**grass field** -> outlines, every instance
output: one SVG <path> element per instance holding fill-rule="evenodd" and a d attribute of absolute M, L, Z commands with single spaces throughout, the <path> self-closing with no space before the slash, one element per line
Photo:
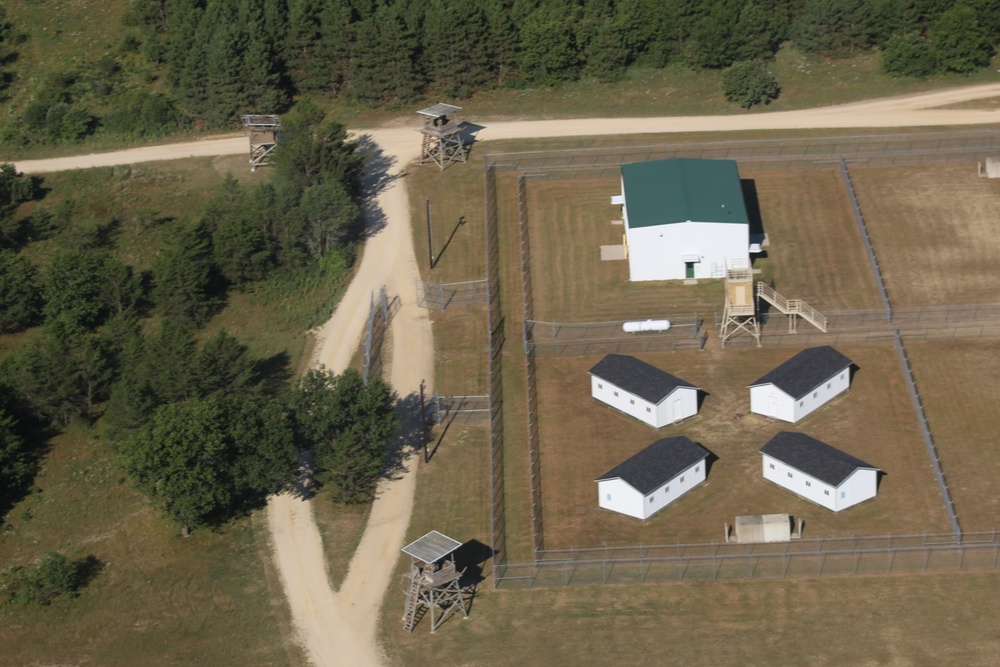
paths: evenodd
<path fill-rule="evenodd" d="M 720 350 L 711 345 L 706 350 L 642 355 L 643 359 L 698 386 L 708 393 L 697 416 L 675 425 L 656 430 L 592 399 L 588 370 L 600 357 L 538 358 L 543 505 L 547 548 L 591 547 L 644 544 L 700 543 L 721 540 L 723 524 L 742 514 L 788 513 L 805 520 L 809 537 L 948 531 L 947 519 L 926 460 L 927 456 L 892 346 L 872 344 L 838 348 L 859 366 L 849 393 L 793 426 L 749 413 L 749 393 L 746 386 L 795 353 L 788 349 Z M 839 513 L 830 512 L 761 479 L 760 448 L 778 431 L 806 432 L 885 471 L 875 500 Z M 718 456 L 705 482 L 645 522 L 597 508 L 595 479 L 657 439 L 684 434 Z"/>
<path fill-rule="evenodd" d="M 915 379 L 919 388 L 944 471 L 948 481 L 962 529 L 968 531 L 988 531 L 997 528 L 1000 513 L 1000 501 L 996 493 L 996 480 L 1000 478 L 1000 458 L 996 451 L 996 397 L 1000 392 L 1000 343 L 988 340 L 954 341 L 915 341 L 906 341 L 907 351 L 914 366 Z"/>
<path fill-rule="evenodd" d="M 645 318 L 697 312 L 703 315 L 723 310 L 722 280 L 706 280 L 689 287 L 674 281 L 629 282 L 627 261 L 600 261 L 599 245 L 621 244 L 623 226 L 610 224 L 612 219 L 620 216 L 620 208 L 609 205 L 609 197 L 621 189 L 616 177 L 598 179 L 552 177 L 528 180 L 533 286 L 536 319 L 544 321 L 601 321 Z M 762 270 L 759 280 L 772 281 L 779 292 L 790 298 L 803 298 L 820 311 L 872 308 L 878 305 L 874 282 L 839 172 L 834 169 L 765 170 L 752 165 L 741 168 L 741 178 L 752 183 L 758 194 L 764 228 L 770 241 L 766 257 L 755 261 L 754 266 Z"/>
<path fill-rule="evenodd" d="M 48 550 L 58 550 L 73 558 L 95 556 L 104 567 L 77 600 L 59 600 L 48 608 L 0 607 L 0 641 L 3 665 L 53 664 L 156 665 L 226 664 L 255 665 L 305 665 L 302 654 L 288 642 L 290 621 L 280 598 L 275 576 L 261 550 L 267 548 L 267 528 L 255 518 L 244 518 L 218 531 L 199 531 L 184 540 L 176 525 L 148 506 L 144 498 L 131 489 L 110 458 L 110 443 L 96 440 L 83 428 L 75 428 L 56 438 L 36 483 L 38 490 L 14 508 L 5 519 L 0 537 L 0 561 L 4 568 L 33 561 Z"/>
<path fill-rule="evenodd" d="M 975 164 L 971 162 L 885 169 L 853 167 L 851 173 L 873 244 L 881 265 L 889 297 L 894 306 L 917 306 L 999 302 L 995 260 L 1000 252 L 1000 240 L 995 229 L 995 204 L 1000 192 L 1000 181 L 978 177 Z"/>

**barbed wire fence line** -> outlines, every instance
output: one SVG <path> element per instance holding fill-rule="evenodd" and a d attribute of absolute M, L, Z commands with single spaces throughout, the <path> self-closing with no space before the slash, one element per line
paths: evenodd
<path fill-rule="evenodd" d="M 756 168 L 841 168 L 885 308 L 879 311 L 843 311 L 827 333 L 769 334 L 770 345 L 794 346 L 892 340 L 902 349 L 902 338 L 948 339 L 997 335 L 993 321 L 1000 321 L 1000 305 L 892 309 L 850 177 L 847 164 L 877 167 L 972 162 L 1000 153 L 1000 131 L 977 131 L 952 133 L 891 134 L 794 140 L 761 140 L 491 154 L 485 156 L 487 203 L 487 255 L 489 295 L 490 319 L 491 485 L 493 500 L 492 518 L 495 558 L 493 576 L 494 589 L 506 581 L 530 580 L 534 586 L 542 574 L 564 565 L 544 558 L 544 525 L 540 519 L 541 469 L 537 445 L 531 445 L 532 506 L 540 513 L 532 516 L 536 562 L 513 564 L 506 560 L 506 505 L 503 493 L 503 447 L 502 390 L 496 340 L 502 348 L 503 315 L 499 303 L 499 255 L 496 171 L 518 171 L 521 240 L 522 286 L 525 302 L 523 340 L 529 384 L 533 386 L 535 356 L 543 354 L 569 355 L 624 351 L 657 351 L 691 346 L 674 336 L 621 338 L 599 328 L 617 323 L 543 323 L 534 321 L 530 287 L 530 247 L 524 243 L 528 235 L 525 175 L 570 178 L 618 175 L 621 164 L 674 157 L 728 158 Z M 960 564 L 971 544 L 962 542 L 962 534 L 905 350 L 899 355 L 937 476 L 952 527 Z M 573 559 L 574 567 L 595 568 L 599 562 L 605 583 L 608 579 L 606 558 L 583 562 Z M 528 389 L 529 437 L 538 430 L 532 423 L 532 406 L 538 404 Z M 820 575 L 827 557 L 844 558 L 841 553 L 823 553 L 808 556 L 819 560 Z M 575 333 L 540 337 L 540 330 L 546 326 Z M 890 555 L 887 573 L 900 570 L 892 566 L 894 554 L 913 551 L 885 549 Z M 707 340 L 695 315 L 693 339 Z M 936 544 L 921 549 L 939 555 L 945 547 Z M 996 567 L 996 534 L 990 543 L 993 549 L 992 568 Z M 750 578 L 757 571 L 751 555 Z M 713 579 L 720 574 L 713 563 Z M 649 570 L 639 579 L 649 579 Z"/>
<path fill-rule="evenodd" d="M 534 563 L 507 563 L 501 586 L 505 588 L 529 588 L 603 584 L 633 584 L 692 581 L 716 581 L 901 574 L 929 572 L 996 571 L 1000 558 L 1000 538 L 995 531 L 962 534 L 958 539 L 953 533 L 902 535 L 862 536 L 795 540 L 781 543 L 753 544 L 714 543 L 702 544 L 648 545 L 551 550 L 537 554 Z"/>

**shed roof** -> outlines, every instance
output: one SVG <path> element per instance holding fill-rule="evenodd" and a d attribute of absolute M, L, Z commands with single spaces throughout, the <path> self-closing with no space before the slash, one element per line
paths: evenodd
<path fill-rule="evenodd" d="M 595 480 L 596 482 L 620 479 L 627 483 L 645 496 L 652 492 L 684 471 L 706 458 L 710 452 L 700 445 L 683 436 L 669 438 L 658 440 Z"/>
<path fill-rule="evenodd" d="M 436 118 L 450 114 L 462 109 L 459 107 L 442 103 L 438 103 L 430 107 L 418 111 L 417 114 Z"/>
<path fill-rule="evenodd" d="M 749 224 L 736 162 L 731 160 L 683 158 L 667 159 L 621 165 L 621 171 L 630 228 L 646 227 L 692 221 L 722 223 Z"/>
<path fill-rule="evenodd" d="M 683 380 L 632 356 L 615 354 L 609 354 L 589 370 L 589 373 L 610 383 L 651 403 L 658 404 L 678 387 L 698 388 Z"/>
<path fill-rule="evenodd" d="M 822 346 L 803 350 L 748 386 L 752 387 L 768 384 L 773 384 L 785 393 L 797 400 L 803 397 L 815 388 L 852 364 L 851 360 L 830 346 Z"/>
<path fill-rule="evenodd" d="M 879 470 L 876 467 L 803 433 L 791 432 L 781 432 L 761 448 L 760 452 L 832 486 L 836 487 L 840 485 L 858 469 L 866 469 Z"/>
<path fill-rule="evenodd" d="M 433 530 L 401 549 L 404 553 L 425 563 L 432 563 L 446 556 L 460 547 L 461 543 L 435 530 Z"/>

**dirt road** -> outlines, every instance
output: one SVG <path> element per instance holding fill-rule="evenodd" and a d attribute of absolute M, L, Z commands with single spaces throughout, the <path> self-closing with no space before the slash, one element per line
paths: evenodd
<path fill-rule="evenodd" d="M 276 560 L 300 640 L 316 667 L 331 665 L 374 666 L 383 663 L 376 635 L 378 611 L 384 596 L 409 522 L 415 485 L 412 459 L 409 472 L 381 486 L 365 531 L 340 592 L 334 592 L 327 577 L 320 536 L 309 503 L 284 495 L 273 498 L 267 509 Z M 338 372 L 346 367 L 362 335 L 371 291 L 385 284 L 388 293 L 401 299 L 401 308 L 392 322 L 391 382 L 402 397 L 416 391 L 422 379 L 433 382 L 433 346 L 428 316 L 414 304 L 413 282 L 418 276 L 410 226 L 404 178 L 391 181 L 377 196 L 385 226 L 368 241 L 360 267 L 336 312 L 319 334 L 320 342 L 314 361 Z M 965 101 L 1000 96 L 1000 84 L 989 84 L 895 98 L 862 102 L 819 109 L 746 115 L 618 119 L 585 119 L 491 123 L 480 132 L 477 140 L 617 134 L 751 130 L 759 129 L 888 128 L 970 125 L 1000 123 L 1000 112 L 931 108 Z M 237 136 L 102 154 L 16 163 L 19 170 L 32 173 L 209 155 L 239 154 L 249 151 L 245 138 Z M 389 175 L 397 175 L 418 155 L 419 145 L 412 127 L 364 131 L 394 162 Z"/>

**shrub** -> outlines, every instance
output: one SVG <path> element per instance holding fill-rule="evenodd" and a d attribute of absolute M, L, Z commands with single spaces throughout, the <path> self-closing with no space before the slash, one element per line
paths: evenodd
<path fill-rule="evenodd" d="M 882 69 L 886 73 L 892 75 L 922 77 L 932 74 L 937 68 L 937 61 L 931 45 L 920 34 L 911 33 L 903 35 L 894 35 L 887 41 L 881 52 Z"/>
<path fill-rule="evenodd" d="M 15 566 L 4 573 L 0 590 L 6 601 L 24 605 L 34 604 L 41 605 L 48 605 L 61 596 L 75 597 L 80 589 L 87 583 L 90 558 L 74 561 L 57 552 L 51 551 L 45 554 L 38 563 L 32 566 Z"/>
<path fill-rule="evenodd" d="M 778 97 L 780 90 L 777 82 L 762 61 L 756 60 L 736 62 L 724 72 L 722 83 L 722 88 L 727 100 L 748 109 L 754 105 L 762 103 L 766 104 Z"/>

